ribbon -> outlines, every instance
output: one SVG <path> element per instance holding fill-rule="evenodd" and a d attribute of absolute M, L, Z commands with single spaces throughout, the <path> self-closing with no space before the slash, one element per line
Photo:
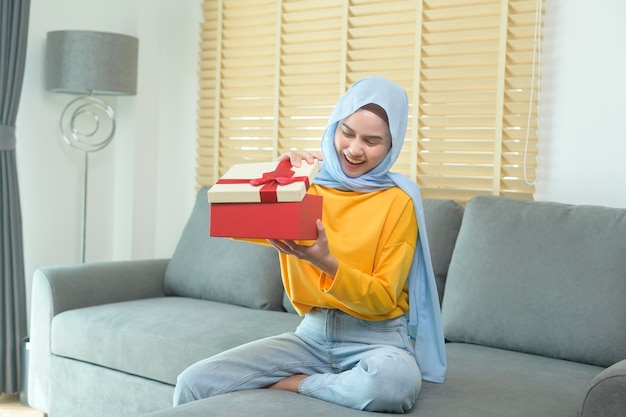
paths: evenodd
<path fill-rule="evenodd" d="M 248 179 L 219 179 L 215 184 L 243 184 L 248 183 L 255 187 L 262 186 L 259 192 L 262 203 L 271 203 L 278 202 L 277 191 L 278 186 L 286 185 L 297 182 L 304 182 L 307 190 L 309 187 L 309 180 L 307 176 L 294 177 L 295 172 L 291 169 L 292 165 L 289 161 L 284 160 L 279 163 L 274 171 L 264 172 L 260 178 Z"/>

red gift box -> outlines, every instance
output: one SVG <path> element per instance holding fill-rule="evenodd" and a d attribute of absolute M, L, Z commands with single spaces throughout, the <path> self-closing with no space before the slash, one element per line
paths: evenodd
<path fill-rule="evenodd" d="M 210 204 L 210 236 L 221 237 L 293 240 L 317 240 L 317 233 L 316 220 L 322 218 L 322 196 L 306 194 L 301 202 L 259 203 L 228 203 Z"/>

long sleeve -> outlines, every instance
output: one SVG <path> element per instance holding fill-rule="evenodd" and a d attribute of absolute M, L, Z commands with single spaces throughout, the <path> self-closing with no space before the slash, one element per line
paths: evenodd
<path fill-rule="evenodd" d="M 283 279 L 287 293 L 297 311 L 303 315 L 313 307 L 336 308 L 358 317 L 369 320 L 380 320 L 400 316 L 408 311 L 408 296 L 406 281 L 414 253 L 417 234 L 417 224 L 411 199 L 397 187 L 371 193 L 359 193 L 345 192 L 314 186 L 311 191 L 324 197 L 323 221 L 329 241 L 331 253 L 339 260 L 339 268 L 334 278 L 329 277 L 309 264 L 292 257 L 282 256 Z"/>

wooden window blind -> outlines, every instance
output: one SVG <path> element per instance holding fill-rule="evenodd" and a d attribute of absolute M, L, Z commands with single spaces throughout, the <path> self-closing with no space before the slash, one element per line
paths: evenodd
<path fill-rule="evenodd" d="M 212 185 L 232 164 L 272 160 L 287 150 L 318 150 L 326 122 L 338 98 L 354 82 L 368 75 L 386 76 L 399 84 L 407 91 L 410 104 L 409 121 L 404 148 L 394 168 L 418 182 L 425 198 L 452 198 L 461 202 L 482 194 L 504 195 L 533 199 L 536 159 L 536 120 L 542 5 L 539 0 L 391 0 L 387 1 L 365 0 L 204 0 L 199 79 L 197 158 L 197 186 Z"/>

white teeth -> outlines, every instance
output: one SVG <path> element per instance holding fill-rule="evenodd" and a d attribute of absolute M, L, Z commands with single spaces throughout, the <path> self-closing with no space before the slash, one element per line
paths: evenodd
<path fill-rule="evenodd" d="M 365 161 L 362 161 L 354 160 L 350 158 L 346 155 L 344 155 L 344 156 L 348 162 L 352 163 L 353 164 L 360 164 L 364 162 Z"/>

